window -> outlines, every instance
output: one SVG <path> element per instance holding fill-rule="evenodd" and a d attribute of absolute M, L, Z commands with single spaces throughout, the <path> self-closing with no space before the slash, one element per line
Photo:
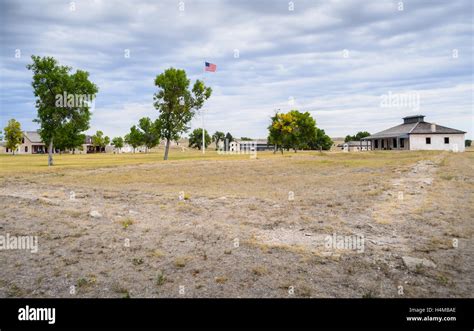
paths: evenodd
<path fill-rule="evenodd" d="M 426 139 L 426 144 L 431 144 L 431 139 L 432 138 L 428 137 Z"/>
<path fill-rule="evenodd" d="M 22 144 L 24 144 L 24 138 L 22 138 Z"/>
<path fill-rule="evenodd" d="M 25 146 L 25 153 L 29 152 L 28 151 L 28 146 Z"/>
<path fill-rule="evenodd" d="M 404 148 L 404 138 L 400 138 L 400 148 Z"/>
<path fill-rule="evenodd" d="M 444 137 L 444 142 L 445 144 L 449 144 L 449 137 Z"/>

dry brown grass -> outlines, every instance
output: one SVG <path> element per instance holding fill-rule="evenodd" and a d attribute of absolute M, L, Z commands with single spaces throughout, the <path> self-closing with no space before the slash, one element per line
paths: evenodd
<path fill-rule="evenodd" d="M 209 151 L 205 157 L 194 151 L 184 153 L 173 151 L 171 161 L 163 162 L 159 153 L 132 155 L 65 155 L 56 158 L 58 166 L 46 168 L 44 156 L 0 156 L 2 183 L 0 193 L 4 206 L 0 211 L 0 228 L 11 234 L 37 234 L 40 239 L 40 252 L 33 256 L 24 252 L 4 252 L 5 268 L 0 269 L 0 277 L 7 284 L 18 284 L 16 289 L 0 283 L 0 296 L 20 296 L 24 295 L 69 297 L 68 286 L 83 277 L 87 282 L 78 296 L 112 297 L 129 296 L 176 297 L 179 284 L 191 289 L 189 295 L 220 297 L 289 296 L 288 287 L 295 287 L 295 296 L 306 297 L 314 295 L 334 297 L 393 296 L 400 283 L 408 282 L 405 293 L 410 296 L 469 296 L 473 289 L 472 280 L 464 276 L 471 273 L 473 226 L 474 153 L 400 152 L 334 153 L 304 152 L 279 154 L 259 153 L 258 159 L 249 159 L 247 155 L 221 156 Z M 360 254 L 340 249 L 325 252 L 322 238 L 333 233 L 347 235 L 362 233 L 367 238 L 365 252 Z M 407 272 L 400 259 L 404 254 L 428 258 L 436 263 L 437 269 L 414 273 Z M 434 180 L 422 188 L 412 171 L 413 167 L 426 159 L 431 162 L 421 174 Z M 98 210 L 103 216 L 99 218 L 88 217 L 89 210 Z M 90 274 L 97 275 L 95 283 L 87 286 Z M 14 277 L 19 274 L 26 275 L 20 285 Z M 396 199 L 399 191 L 405 192 L 403 202 Z M 69 200 L 69 192 L 75 192 L 76 201 Z M 189 199 L 179 200 L 180 192 L 184 192 Z M 288 201 L 289 191 L 294 192 L 294 201 Z M 459 248 L 452 247 L 453 239 L 459 240 Z M 130 247 L 123 246 L 125 239 L 129 239 Z M 233 246 L 237 237 L 241 245 Z M 375 285 L 383 283 L 382 290 Z"/>

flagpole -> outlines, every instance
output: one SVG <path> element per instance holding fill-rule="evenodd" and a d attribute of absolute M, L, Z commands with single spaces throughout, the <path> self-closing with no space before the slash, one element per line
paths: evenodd
<path fill-rule="evenodd" d="M 204 120 L 204 111 L 201 107 L 201 115 L 202 133 L 202 153 L 204 156 L 205 152 L 205 137 Z M 203 83 L 205 82 L 205 78 L 206 68 L 204 65 L 204 72 L 203 79 Z"/>
<path fill-rule="evenodd" d="M 204 119 L 204 111 L 205 110 L 201 109 L 201 113 L 202 129 L 202 153 L 205 154 L 205 138 Z M 215 72 L 216 70 L 216 65 L 214 64 L 212 64 L 205 61 L 204 72 L 203 79 L 203 83 L 205 86 L 205 76 L 207 69 L 206 71 L 206 67 L 209 63 L 210 68 L 210 70 L 208 71 Z"/>
<path fill-rule="evenodd" d="M 205 154 L 205 139 L 204 122 L 204 112 L 202 108 L 201 113 L 202 130 L 202 154 Z"/>

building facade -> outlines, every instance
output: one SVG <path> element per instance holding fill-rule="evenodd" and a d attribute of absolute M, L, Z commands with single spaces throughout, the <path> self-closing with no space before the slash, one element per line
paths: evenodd
<path fill-rule="evenodd" d="M 47 149 L 45 145 L 42 141 L 40 136 L 38 132 L 34 131 L 24 131 L 23 134 L 21 143 L 15 151 L 15 154 L 42 154 L 47 152 Z M 13 150 L 5 147 L 5 153 L 13 154 Z"/>
<path fill-rule="evenodd" d="M 260 151 L 273 150 L 274 146 L 268 144 L 267 140 L 254 140 L 250 141 L 242 140 L 235 140 L 229 143 L 229 151 L 234 152 L 249 152 Z"/>
<path fill-rule="evenodd" d="M 377 133 L 368 137 L 363 138 L 362 141 L 370 141 L 372 150 L 444 150 L 458 152 L 463 152 L 465 149 L 465 132 L 460 130 L 454 129 L 424 121 L 424 115 L 416 115 L 403 118 L 404 123 L 399 125 Z"/>
<path fill-rule="evenodd" d="M 38 132 L 36 131 L 24 131 L 22 138 L 21 143 L 15 151 L 15 154 L 43 154 L 48 153 L 47 146 L 43 142 Z M 83 143 L 80 148 L 73 150 L 68 150 L 63 152 L 70 153 L 83 154 L 99 152 L 106 150 L 104 149 L 101 150 L 93 145 L 91 136 L 86 135 Z M 13 154 L 13 151 L 5 146 L 4 142 L 0 148 L 0 152 L 4 153 Z M 55 149 L 52 153 L 59 153 L 59 150 Z"/>
<path fill-rule="evenodd" d="M 343 151 L 351 152 L 352 151 L 364 151 L 371 150 L 371 141 L 367 140 L 363 141 L 349 141 L 339 145 Z"/>

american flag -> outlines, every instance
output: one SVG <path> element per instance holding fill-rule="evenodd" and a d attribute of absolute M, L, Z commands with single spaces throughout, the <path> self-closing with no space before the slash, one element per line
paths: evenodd
<path fill-rule="evenodd" d="M 215 72 L 217 67 L 215 66 L 217 65 L 207 62 L 205 62 L 205 71 Z"/>

